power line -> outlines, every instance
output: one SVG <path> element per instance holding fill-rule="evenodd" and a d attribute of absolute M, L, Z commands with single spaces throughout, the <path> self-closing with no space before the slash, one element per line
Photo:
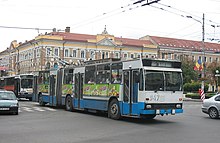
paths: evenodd
<path fill-rule="evenodd" d="M 20 29 L 33 30 L 37 30 L 39 33 L 39 30 L 51 30 L 51 31 L 54 29 L 42 28 L 35 28 L 25 27 L 21 27 L 7 26 L 0 26 L 0 28 L 4 28 L 13 29 Z"/>

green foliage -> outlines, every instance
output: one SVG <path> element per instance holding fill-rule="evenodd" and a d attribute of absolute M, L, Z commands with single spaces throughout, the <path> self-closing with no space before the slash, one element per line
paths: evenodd
<path fill-rule="evenodd" d="M 183 73 L 183 83 L 190 83 L 194 81 L 198 81 L 198 75 L 197 71 L 193 71 L 195 70 L 193 69 L 195 65 L 194 61 L 193 63 L 192 60 L 188 60 L 184 59 L 182 62 L 182 68 L 181 66 Z"/>
<path fill-rule="evenodd" d="M 183 87 L 184 91 L 185 92 L 189 92 L 198 93 L 198 92 L 201 87 L 201 83 L 197 82 L 192 82 L 194 83 L 185 83 Z M 209 91 L 208 90 L 208 85 L 205 85 L 205 92 Z"/>
<path fill-rule="evenodd" d="M 187 93 L 185 96 L 185 97 L 195 99 L 200 99 L 200 97 L 199 93 Z M 216 94 L 214 93 L 205 93 L 206 98 L 209 98 L 213 96 L 214 95 Z"/>

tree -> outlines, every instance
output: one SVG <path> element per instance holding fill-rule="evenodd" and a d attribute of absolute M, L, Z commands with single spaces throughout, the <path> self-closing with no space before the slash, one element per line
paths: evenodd
<path fill-rule="evenodd" d="M 192 83 L 194 81 L 198 81 L 199 76 L 198 78 L 198 76 L 200 73 L 196 71 L 194 71 L 194 68 L 195 64 L 192 60 L 188 59 L 183 59 L 182 62 L 182 68 L 181 66 L 183 73 L 183 81 L 184 85 L 186 83 Z"/>

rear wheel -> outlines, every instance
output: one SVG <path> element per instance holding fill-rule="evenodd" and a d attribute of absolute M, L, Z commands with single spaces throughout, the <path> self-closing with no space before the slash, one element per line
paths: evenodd
<path fill-rule="evenodd" d="M 219 116 L 218 112 L 216 108 L 210 108 L 208 113 L 209 113 L 210 118 L 215 119 L 219 117 Z"/>
<path fill-rule="evenodd" d="M 117 120 L 120 119 L 121 116 L 119 104 L 117 100 L 115 99 L 111 100 L 111 101 L 108 108 L 108 116 L 113 119 Z"/>
<path fill-rule="evenodd" d="M 71 96 L 67 96 L 66 98 L 65 105 L 67 111 L 73 111 L 72 98 Z"/>

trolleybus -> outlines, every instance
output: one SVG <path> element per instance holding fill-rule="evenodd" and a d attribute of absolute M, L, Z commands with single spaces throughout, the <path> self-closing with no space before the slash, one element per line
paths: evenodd
<path fill-rule="evenodd" d="M 70 66 L 63 69 L 48 71 L 42 71 L 38 78 L 38 91 L 39 101 L 42 106 L 48 103 L 52 106 L 60 106 L 65 105 L 67 111 L 78 110 L 94 110 L 107 112 L 109 117 L 114 119 L 118 119 L 123 116 L 153 119 L 157 115 L 173 115 L 183 112 L 182 106 L 183 102 L 183 82 L 181 66 L 181 62 L 170 60 L 148 59 L 137 59 L 125 61 L 110 59 L 103 60 L 89 61 L 82 65 L 74 66 Z"/>
<path fill-rule="evenodd" d="M 1 79 L 0 83 L 1 81 L 1 88 L 6 90 L 13 91 L 18 98 L 26 98 L 30 100 L 32 100 L 33 92 L 33 74 L 22 74 L 18 75 L 9 76 L 1 77 L 0 79 Z"/>

